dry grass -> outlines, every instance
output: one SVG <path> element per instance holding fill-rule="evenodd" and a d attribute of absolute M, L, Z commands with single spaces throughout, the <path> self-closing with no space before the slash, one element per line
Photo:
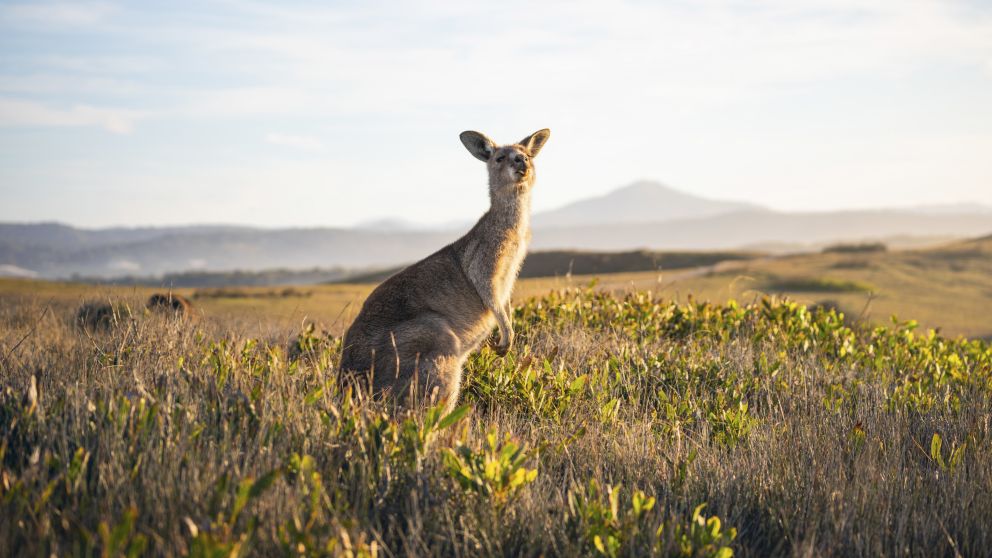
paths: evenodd
<path fill-rule="evenodd" d="M 748 303 L 770 294 L 784 295 L 804 304 L 813 305 L 829 301 L 850 318 L 877 324 L 889 324 L 892 316 L 915 319 L 924 328 L 939 328 L 944 335 L 992 338 L 992 239 L 980 239 L 922 250 L 859 252 L 833 252 L 732 262 L 690 270 L 685 269 L 524 279 L 517 282 L 516 296 L 518 302 L 562 288 L 582 288 L 595 281 L 597 288 L 621 295 L 636 291 L 652 291 L 655 295 L 686 302 L 690 299 L 722 303 L 732 299 Z M 259 334 L 268 328 L 299 329 L 305 321 L 319 322 L 339 336 L 357 313 L 373 284 L 337 284 L 284 287 L 183 288 L 174 292 L 192 299 L 203 314 L 238 324 Z M 95 298 L 103 302 L 124 297 L 147 297 L 161 288 L 93 286 L 25 280 L 0 279 L 0 298 L 24 296 L 36 297 L 62 304 L 76 304 Z M 700 261 L 711 261 L 701 252 Z"/>
<path fill-rule="evenodd" d="M 507 555 L 718 555 L 727 545 L 737 556 L 983 555 L 992 545 L 992 442 L 988 412 L 992 390 L 992 351 L 987 344 L 919 336 L 908 323 L 892 329 L 849 330 L 833 312 L 810 313 L 792 304 L 768 301 L 749 307 L 670 304 L 639 293 L 622 298 L 590 291 L 554 295 L 525 303 L 515 314 L 519 345 L 505 360 L 485 350 L 469 363 L 464 402 L 471 410 L 448 425 L 428 410 L 391 410 L 339 386 L 334 373 L 339 339 L 274 318 L 207 315 L 197 323 L 135 311 L 119 313 L 108 331 L 87 332 L 72 324 L 78 302 L 44 294 L 5 297 L 0 305 L 0 547 L 15 555 L 127 554 L 174 555 Z M 110 300 L 127 308 L 141 308 L 147 293 L 136 291 Z M 693 521 L 693 510 L 704 502 L 703 517 L 719 516 L 722 526 Z M 933 451 L 934 433 L 943 444 Z"/>

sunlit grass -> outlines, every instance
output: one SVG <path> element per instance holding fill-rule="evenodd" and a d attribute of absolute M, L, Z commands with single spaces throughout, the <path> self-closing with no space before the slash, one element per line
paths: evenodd
<path fill-rule="evenodd" d="M 944 338 L 906 320 L 879 327 L 852 325 L 831 309 L 809 310 L 788 300 L 762 299 L 753 304 L 678 303 L 641 292 L 622 296 L 581 288 L 523 301 L 514 314 L 518 346 L 503 360 L 484 349 L 469 361 L 461 406 L 449 417 L 434 409 L 391 409 L 336 381 L 341 338 L 318 327 L 285 327 L 272 322 L 259 337 L 239 319 L 208 317 L 195 323 L 141 312 L 125 315 L 105 331 L 86 331 L 72 324 L 76 306 L 28 296 L 0 306 L 0 337 L 4 384 L 0 402 L 0 546 L 18 554 L 289 555 L 539 555 L 676 556 L 779 555 L 980 554 L 992 544 L 985 518 L 992 515 L 992 448 L 987 411 L 992 393 L 992 350 L 986 342 Z M 140 308 L 142 292 L 112 302 Z"/>

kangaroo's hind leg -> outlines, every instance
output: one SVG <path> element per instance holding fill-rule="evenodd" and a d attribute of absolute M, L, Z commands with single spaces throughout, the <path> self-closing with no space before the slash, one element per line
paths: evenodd
<path fill-rule="evenodd" d="M 444 400 L 447 409 L 453 409 L 457 400 L 461 377 L 461 368 L 464 358 L 461 343 L 448 323 L 442 316 L 435 314 L 426 314 L 397 325 L 388 332 L 380 342 L 376 353 L 374 375 L 375 391 L 388 391 L 397 397 L 405 397 L 411 390 L 417 401 L 424 400 L 431 405 Z"/>

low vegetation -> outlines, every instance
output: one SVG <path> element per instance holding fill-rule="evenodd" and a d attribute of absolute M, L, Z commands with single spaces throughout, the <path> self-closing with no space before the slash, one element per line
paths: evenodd
<path fill-rule="evenodd" d="M 688 254 L 720 261 L 711 265 L 678 269 L 670 261 L 648 271 L 582 275 L 574 271 L 568 276 L 566 260 L 563 273 L 550 277 L 518 280 L 514 293 L 518 302 L 556 289 L 579 286 L 597 280 L 597 288 L 619 294 L 636 291 L 647 291 L 685 303 L 691 295 L 695 300 L 722 303 L 730 299 L 749 303 L 771 294 L 788 297 L 802 304 L 813 305 L 829 300 L 834 308 L 842 309 L 854 318 L 878 325 L 887 324 L 892 315 L 917 320 L 923 328 L 933 328 L 950 337 L 961 335 L 992 340 L 992 312 L 989 308 L 989 294 L 992 290 L 992 238 L 983 238 L 927 249 L 856 253 L 817 253 L 735 259 L 719 254 Z M 341 334 L 354 316 L 375 283 L 347 283 L 278 287 L 183 288 L 94 285 L 0 278 L 0 301 L 37 297 L 57 303 L 78 305 L 81 299 L 99 299 L 105 303 L 125 297 L 171 291 L 190 298 L 203 313 L 219 318 L 246 334 L 256 335 L 274 327 L 299 329 L 305 321 L 319 321 L 335 334 Z M 788 285 L 769 285 L 769 279 L 798 277 L 811 278 L 814 283 L 797 283 L 801 290 L 775 288 Z M 840 281 L 842 286 L 818 284 L 822 280 Z"/>
<path fill-rule="evenodd" d="M 546 251 L 536 252 L 528 255 L 520 274 L 522 278 L 563 276 L 567 275 L 597 275 L 601 274 L 684 269 L 709 266 L 723 262 L 749 260 L 762 257 L 761 253 L 737 251 L 662 252 L 640 250 L 625 252 Z"/>
<path fill-rule="evenodd" d="M 933 328 L 950 337 L 961 335 L 992 340 L 992 307 L 989 302 L 992 291 L 992 239 L 983 238 L 924 249 L 858 253 L 817 253 L 765 258 L 722 264 L 710 272 L 645 272 L 601 276 L 597 287 L 614 292 L 648 290 L 684 302 L 691 298 L 719 303 L 732 299 L 751 302 L 771 294 L 786 296 L 800 303 L 810 305 L 829 299 L 849 313 L 851 318 L 858 318 L 875 325 L 885 325 L 893 315 L 916 320 L 925 328 Z M 553 286 L 565 286 L 567 282 L 532 279 L 522 283 L 527 293 L 540 294 Z M 587 277 L 575 277 L 572 282 L 588 281 Z M 805 279 L 793 283 L 792 278 Z M 774 279 L 790 279 L 783 283 Z"/>
<path fill-rule="evenodd" d="M 921 332 L 915 322 L 895 321 L 886 326 L 848 326 L 836 311 L 767 297 L 752 304 L 675 303 L 639 291 L 621 295 L 574 288 L 527 300 L 516 311 L 517 347 L 504 359 L 485 349 L 469 360 L 462 405 L 445 417 L 436 409 L 392 409 L 338 384 L 335 373 L 341 339 L 312 325 L 294 332 L 276 327 L 259 336 L 244 335 L 236 323 L 214 318 L 191 324 L 177 317 L 152 313 L 119 316 L 106 330 L 87 332 L 74 325 L 76 307 L 33 298 L 6 299 L 0 308 L 0 546 L 16 555 L 126 555 L 553 556 L 984 555 L 992 545 L 992 438 L 988 412 L 992 396 L 992 347 L 985 342 Z M 114 301 L 115 307 L 141 307 L 138 299 Z"/>
<path fill-rule="evenodd" d="M 307 298 L 313 295 L 312 290 L 298 289 L 294 287 L 287 287 L 279 289 L 253 289 L 223 288 L 197 289 L 192 295 L 192 299 L 254 298 Z"/>
<path fill-rule="evenodd" d="M 549 250 L 529 253 L 520 271 L 519 278 L 534 278 L 561 277 L 575 275 L 596 275 L 651 271 L 682 270 L 710 266 L 724 262 L 745 261 L 765 257 L 764 253 L 743 251 L 658 251 L 640 250 L 620 252 L 601 252 L 570 250 Z M 404 268 L 400 266 L 364 273 L 357 273 L 332 280 L 331 283 L 379 283 Z"/>
<path fill-rule="evenodd" d="M 814 293 L 869 293 L 877 290 L 874 286 L 866 282 L 840 279 L 829 277 L 787 276 L 773 276 L 764 283 L 764 289 L 770 292 L 780 293 L 785 292 Z"/>
<path fill-rule="evenodd" d="M 870 243 L 848 244 L 836 244 L 830 245 L 822 249 L 822 253 L 833 253 L 848 254 L 886 252 L 888 248 L 886 244 L 879 242 L 868 242 Z"/>

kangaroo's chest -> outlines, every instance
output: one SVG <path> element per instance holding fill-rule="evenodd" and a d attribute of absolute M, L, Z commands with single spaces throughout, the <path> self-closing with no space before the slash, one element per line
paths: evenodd
<path fill-rule="evenodd" d="M 500 303 L 505 304 L 509 301 L 512 295 L 512 290 L 526 255 L 530 233 L 526 228 L 509 231 L 501 246 L 494 275 L 494 290 Z"/>

